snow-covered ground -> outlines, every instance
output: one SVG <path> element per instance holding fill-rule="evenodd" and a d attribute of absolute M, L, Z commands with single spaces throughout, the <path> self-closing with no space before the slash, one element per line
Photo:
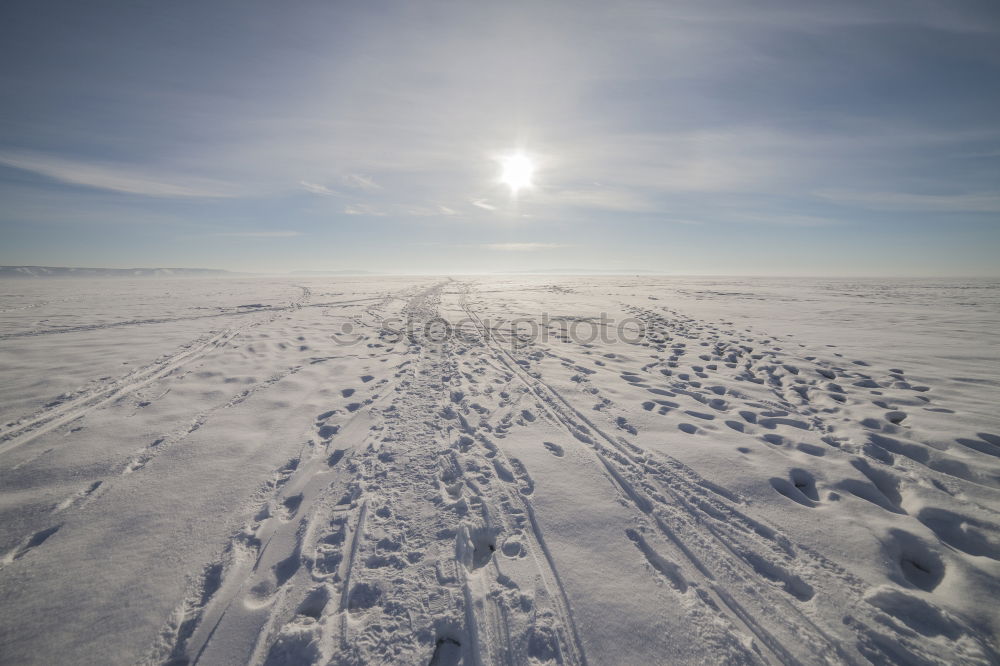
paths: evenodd
<path fill-rule="evenodd" d="M 985 281 L 790 280 L 633 277 L 3 280 L 0 286 L 0 662 L 6 664 L 322 664 L 998 663 L 1000 659 L 1000 283 Z"/>

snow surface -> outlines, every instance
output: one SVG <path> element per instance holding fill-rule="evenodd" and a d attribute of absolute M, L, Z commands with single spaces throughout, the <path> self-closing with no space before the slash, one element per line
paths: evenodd
<path fill-rule="evenodd" d="M 351 664 L 999 663 L 1000 593 L 1000 283 L 987 281 L 850 280 L 528 276 L 481 278 L 347 278 L 0 281 L 0 663 Z M 549 317 L 545 335 L 511 337 L 510 319 Z M 440 342 L 443 320 L 462 329 Z M 394 333 L 409 320 L 412 336 Z"/>

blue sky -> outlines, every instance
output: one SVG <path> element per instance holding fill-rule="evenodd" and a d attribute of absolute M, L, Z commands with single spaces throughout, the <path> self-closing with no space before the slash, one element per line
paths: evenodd
<path fill-rule="evenodd" d="M 209 267 L 267 272 L 354 269 L 406 273 L 518 271 L 537 269 L 649 270 L 679 274 L 848 275 L 998 275 L 1000 247 L 1000 6 L 995 2 L 742 2 L 332 2 L 6 2 L 0 14 L 0 263 L 116 267 L 147 266 Z M 521 149 L 535 161 L 534 187 L 515 196 L 499 181 L 499 157 Z"/>

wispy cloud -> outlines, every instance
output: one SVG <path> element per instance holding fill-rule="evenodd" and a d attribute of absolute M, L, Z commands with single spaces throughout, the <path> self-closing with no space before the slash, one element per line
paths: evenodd
<path fill-rule="evenodd" d="M 567 244 L 553 243 L 527 242 L 517 242 L 513 243 L 493 243 L 480 245 L 481 248 L 492 250 L 518 252 L 529 252 L 550 249 L 569 247 Z"/>
<path fill-rule="evenodd" d="M 384 189 L 370 177 L 362 174 L 348 174 L 338 178 L 338 182 L 341 187 L 346 189 L 367 191 L 372 192 Z M 303 180 L 299 184 L 305 191 L 315 194 L 324 196 L 343 197 L 347 195 L 333 187 L 319 183 Z"/>
<path fill-rule="evenodd" d="M 65 183 L 143 196 L 169 198 L 225 198 L 238 196 L 242 193 L 237 188 L 228 184 L 205 179 L 179 179 L 172 175 L 163 175 L 137 169 L 132 166 L 100 164 L 73 160 L 35 153 L 0 153 L 0 164 L 45 176 Z"/>
<path fill-rule="evenodd" d="M 774 212 L 752 213 L 741 212 L 730 214 L 720 214 L 720 219 L 733 222 L 760 225 L 788 226 L 793 227 L 825 227 L 843 224 L 844 220 L 833 217 L 799 214 L 776 211 Z"/>
<path fill-rule="evenodd" d="M 680 266 L 699 271 L 728 262 L 745 270 L 765 266 L 774 247 L 812 247 L 837 236 L 866 249 L 875 224 L 902 234 L 917 224 L 928 256 L 965 265 L 934 246 L 939 239 L 985 257 L 1000 235 L 1000 227 L 982 221 L 1000 212 L 996 178 L 1000 128 L 992 111 L 1000 97 L 989 85 L 1000 69 L 995 47 L 1000 18 L 983 3 L 807 3 L 779 0 L 751 7 L 736 0 L 706 3 L 697 0 L 536 3 L 530 7 L 433 1 L 400 5 L 388 14 L 364 3 L 308 3 L 292 16 L 268 2 L 235 14 L 206 2 L 201 33 L 186 32 L 184 7 L 163 6 L 165 20 L 147 34 L 138 18 L 105 8 L 73 7 L 64 22 L 15 20 L 15 53 L 46 44 L 52 59 L 9 59 L 5 72 L 18 96 L 0 127 L 0 223 L 31 241 L 0 243 L 8 255 L 32 244 L 87 252 L 85 245 L 33 221 L 86 225 L 89 236 L 132 251 L 175 251 L 111 229 L 141 224 L 154 233 L 232 231 L 232 238 L 283 238 L 245 230 L 288 226 L 304 236 L 278 243 L 308 258 L 322 239 L 335 239 L 356 254 L 386 244 L 425 240 L 428 250 L 403 257 L 373 249 L 369 261 L 418 269 L 453 259 L 471 264 L 574 260 Z M 495 156 L 521 149 L 536 161 L 535 188 L 510 197 Z M 270 261 L 268 242 L 240 241 L 239 261 Z M 54 96 L 89 100 L 81 105 L 54 105 Z M 953 233 L 954 225 L 979 225 L 969 234 Z M 557 242 L 495 242 L 524 237 Z M 561 241 L 575 244 L 573 252 L 555 250 Z M 719 243 L 731 231 L 740 241 Z M 239 66 L 260 60 L 265 68 Z"/>
<path fill-rule="evenodd" d="M 378 190 L 383 188 L 370 177 L 362 174 L 347 174 L 341 179 L 344 185 L 350 188 L 366 190 Z"/>
<path fill-rule="evenodd" d="M 357 216 L 396 217 L 419 217 L 423 218 L 442 217 L 450 217 L 460 214 L 455 210 L 443 205 L 426 205 L 406 203 L 396 203 L 389 202 L 376 204 L 354 203 L 346 206 L 343 210 L 344 214 Z"/>
<path fill-rule="evenodd" d="M 310 182 L 308 181 L 300 181 L 300 186 L 308 192 L 319 195 L 326 196 L 333 196 L 338 197 L 342 196 L 340 193 L 335 191 L 324 185 Z"/>
<path fill-rule="evenodd" d="M 585 188 L 557 190 L 550 192 L 543 192 L 539 198 L 539 203 L 577 208 L 622 212 L 648 212 L 657 208 L 649 196 L 624 189 L 613 189 L 602 187 L 594 187 L 589 189 Z"/>
<path fill-rule="evenodd" d="M 674 224 L 686 225 L 691 226 L 696 226 L 704 224 L 702 221 L 693 219 L 677 218 L 668 218 L 658 218 L 663 222 Z"/>
<path fill-rule="evenodd" d="M 352 204 L 345 207 L 343 211 L 345 215 L 362 216 L 384 216 L 387 214 L 385 210 L 365 204 Z"/>
<path fill-rule="evenodd" d="M 1000 195 L 992 193 L 970 193 L 947 195 L 918 194 L 895 192 L 864 192 L 832 190 L 816 193 L 819 197 L 838 203 L 850 204 L 874 210 L 921 212 L 919 211 L 978 213 L 1000 213 Z"/>
<path fill-rule="evenodd" d="M 302 236 L 301 232 L 295 231 L 248 231 L 246 232 L 223 232 L 212 234 L 212 236 L 219 237 L 261 238 L 276 238 L 293 237 Z"/>

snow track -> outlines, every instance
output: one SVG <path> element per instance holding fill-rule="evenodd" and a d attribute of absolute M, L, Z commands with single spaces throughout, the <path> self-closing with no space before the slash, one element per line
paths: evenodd
<path fill-rule="evenodd" d="M 24 514 L 5 528 L 0 589 L 30 605 L 16 581 L 71 565 L 76 552 L 90 552 L 95 520 L 118 511 L 124 532 L 108 531 L 110 557 L 130 543 L 135 571 L 128 588 L 147 590 L 138 629 L 115 599 L 118 577 L 110 573 L 80 607 L 121 627 L 119 647 L 83 640 L 77 648 L 81 661 L 156 664 L 453 664 L 742 663 L 748 664 L 999 663 L 996 635 L 1000 620 L 985 601 L 995 591 L 1000 557 L 1000 440 L 986 424 L 967 433 L 951 415 L 959 401 L 901 370 L 690 313 L 598 283 L 517 284 L 430 278 L 352 295 L 311 286 L 289 305 L 258 310 L 237 327 L 212 332 L 119 378 L 95 382 L 0 430 L 0 461 L 11 492 L 25 493 L 42 474 L 53 478 L 44 500 L 23 501 Z M 51 657 L 23 623 L 7 613 L 0 622 L 0 663 L 45 663 Z M 595 341 L 567 333 L 567 322 L 594 322 L 592 302 L 645 329 L 640 339 Z M 556 314 L 545 334 L 521 339 L 512 318 L 543 308 Z M 184 522 L 198 516 L 197 538 L 166 552 L 145 544 L 183 540 Z M 118 424 L 146 440 L 103 445 Z M 58 605 L 64 590 L 43 585 L 35 598 Z M 78 637 L 80 624 L 67 617 L 59 636 Z M 144 523 L 151 520 L 176 536 L 160 539 Z"/>
<path fill-rule="evenodd" d="M 82 390 L 73 396 L 60 397 L 32 416 L 19 420 L 0 429 L 0 455 L 38 436 L 79 418 L 91 410 L 99 408 L 121 398 L 173 373 L 185 365 L 229 344 L 233 339 L 249 328 L 273 321 L 276 314 L 270 313 L 238 327 L 215 331 L 191 342 L 175 353 L 162 357 L 117 379 L 110 380 Z M 288 307 L 297 307 L 308 301 L 310 290 L 303 286 L 301 297 Z"/>

